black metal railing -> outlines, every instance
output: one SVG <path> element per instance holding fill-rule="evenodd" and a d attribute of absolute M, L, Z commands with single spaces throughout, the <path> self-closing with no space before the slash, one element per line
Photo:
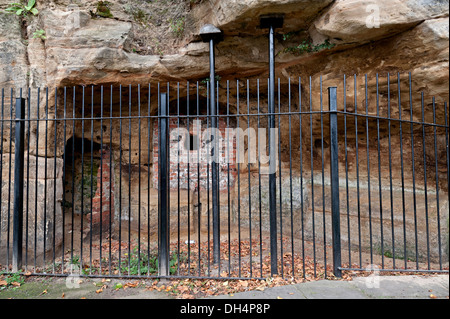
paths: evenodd
<path fill-rule="evenodd" d="M 313 78 L 278 81 L 273 97 L 276 108 L 269 112 L 270 84 L 267 80 L 217 82 L 215 112 L 211 112 L 209 82 L 116 86 L 80 86 L 22 91 L 10 90 L 1 92 L 0 193 L 0 266 L 5 271 L 25 270 L 35 274 L 124 277 L 245 278 L 265 278 L 278 274 L 283 277 L 318 277 L 341 276 L 342 272 L 365 270 L 423 272 L 448 272 L 449 132 L 447 103 L 433 98 L 427 104 L 425 93 L 413 91 L 411 76 L 388 75 L 369 80 L 367 75 L 361 80 L 356 76 L 332 82 Z M 324 107 L 323 84 L 328 86 L 328 111 Z"/>

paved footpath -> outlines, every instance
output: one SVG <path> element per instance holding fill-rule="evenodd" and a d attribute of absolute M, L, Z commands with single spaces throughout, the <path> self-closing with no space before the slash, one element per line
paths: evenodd
<path fill-rule="evenodd" d="M 409 275 L 403 276 L 355 277 L 352 281 L 322 280 L 290 285 L 267 288 L 262 292 L 257 290 L 226 295 L 215 296 L 197 300 L 214 299 L 236 300 L 245 299 L 449 299 L 449 275 L 437 275 L 421 276 Z M 163 291 L 147 290 L 143 288 L 120 289 L 118 292 L 113 289 L 106 289 L 101 293 L 96 292 L 102 284 L 100 279 L 86 279 L 77 287 L 68 288 L 65 278 L 39 278 L 34 281 L 26 283 L 17 289 L 0 290 L 0 299 L 61 299 L 64 295 L 64 299 L 174 299 L 174 297 Z M 108 286 L 113 287 L 118 280 L 112 279 Z"/>
<path fill-rule="evenodd" d="M 277 299 L 281 298 L 286 299 L 436 299 L 449 299 L 449 275 L 439 275 L 437 276 L 390 276 L 368 277 L 357 277 L 350 281 L 321 280 L 292 285 L 275 287 L 267 289 L 263 291 L 254 291 L 239 293 L 233 295 L 217 296 L 212 298 L 227 299 Z"/>

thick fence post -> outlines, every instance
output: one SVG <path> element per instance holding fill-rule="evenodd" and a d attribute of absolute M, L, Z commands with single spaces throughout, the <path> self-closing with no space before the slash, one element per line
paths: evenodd
<path fill-rule="evenodd" d="M 168 161 L 169 147 L 168 143 L 169 137 L 169 122 L 167 117 L 168 111 L 168 107 L 167 94 L 161 92 L 160 99 L 160 108 L 159 131 L 159 198 L 160 202 L 159 207 L 159 257 L 158 270 L 160 276 L 167 276 L 170 274 L 169 265 L 169 230 L 168 226 L 170 209 L 169 204 L 169 165 Z"/>
<path fill-rule="evenodd" d="M 216 108 L 216 96 L 215 98 L 216 91 L 215 80 L 215 44 L 221 41 L 223 37 L 222 31 L 210 24 L 206 24 L 200 31 L 200 35 L 203 41 L 209 43 L 210 57 L 210 93 L 209 91 L 211 123 L 213 143 L 213 150 L 211 167 L 212 173 L 212 201 L 213 215 L 212 213 L 213 221 L 213 261 L 216 265 L 220 260 L 220 216 L 219 193 L 219 161 L 218 138 L 216 134 L 218 127 L 218 122 Z"/>
<path fill-rule="evenodd" d="M 276 160 L 277 156 L 274 145 L 276 145 L 275 136 L 275 71 L 275 47 L 274 30 L 283 26 L 284 21 L 284 17 L 279 15 L 267 15 L 260 17 L 260 24 L 261 28 L 269 29 L 269 101 L 268 105 L 269 121 L 269 157 L 270 155 L 269 166 L 270 170 L 269 175 L 269 204 L 270 210 L 269 214 L 270 226 L 270 243 L 271 265 L 271 275 L 278 274 L 277 240 L 276 195 Z"/>
<path fill-rule="evenodd" d="M 341 249 L 340 226 L 340 214 L 339 191 L 338 143 L 337 112 L 337 87 L 328 87 L 329 99 L 330 123 L 330 156 L 331 184 L 331 196 L 332 204 L 331 202 L 332 214 L 332 233 L 333 255 L 333 269 L 335 277 L 341 277 Z"/>
<path fill-rule="evenodd" d="M 22 267 L 23 219 L 23 202 L 24 180 L 24 132 L 25 124 L 24 120 L 25 116 L 25 99 L 21 97 L 16 99 L 16 103 L 15 136 L 15 151 L 14 174 L 14 199 L 13 222 L 13 249 L 12 272 L 18 272 Z"/>

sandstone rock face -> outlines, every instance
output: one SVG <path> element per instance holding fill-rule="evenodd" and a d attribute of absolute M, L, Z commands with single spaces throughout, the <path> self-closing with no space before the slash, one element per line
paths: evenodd
<path fill-rule="evenodd" d="M 332 39 L 338 43 L 362 43 L 371 41 L 402 32 L 426 20 L 438 18 L 448 14 L 449 5 L 448 1 L 371 1 L 349 0 L 337 0 L 313 24 L 319 34 L 325 35 Z"/>
<path fill-rule="evenodd" d="M 0 16 L 0 83 L 2 88 L 13 87 L 15 86 L 25 88 L 27 87 L 28 72 L 27 51 L 26 45 L 22 41 L 20 20 L 15 15 L 5 14 L 1 11 Z"/>
<path fill-rule="evenodd" d="M 91 116 L 90 105 L 82 107 L 81 89 L 90 97 L 90 85 L 96 85 L 93 115 L 132 116 L 147 113 L 147 103 L 151 103 L 150 114 L 157 114 L 157 85 L 171 83 L 171 109 L 176 109 L 175 88 L 178 84 L 182 103 L 196 98 L 192 83 L 204 83 L 209 74 L 209 48 L 197 34 L 205 23 L 213 23 L 224 32 L 224 41 L 216 45 L 216 70 L 221 79 L 220 92 L 226 88 L 225 81 L 229 80 L 235 95 L 238 79 L 243 99 L 248 78 L 253 88 L 260 78 L 260 92 L 267 92 L 268 62 L 267 30 L 259 29 L 259 15 L 272 13 L 285 14 L 285 25 L 276 31 L 276 74 L 283 92 L 287 92 L 289 79 L 293 95 L 291 104 L 287 93 L 281 95 L 280 112 L 288 111 L 288 105 L 295 109 L 318 111 L 327 104 L 326 87 L 338 86 L 339 111 L 367 110 L 368 115 L 390 116 L 422 121 L 421 93 L 424 93 L 424 120 L 433 122 L 433 110 L 440 124 L 445 116 L 443 105 L 449 98 L 449 0 L 369 0 L 223 0 L 195 1 L 173 0 L 170 7 L 163 1 L 109 0 L 110 17 L 99 17 L 97 0 L 59 0 L 55 2 L 37 1 L 38 15 L 22 18 L 0 11 L 0 89 L 4 88 L 3 117 L 8 120 L 14 113 L 10 95 L 11 89 L 31 90 L 31 115 L 41 119 L 38 127 L 35 120 L 30 123 L 29 155 L 40 158 L 29 163 L 39 168 L 37 178 L 30 172 L 30 191 L 37 185 L 40 193 L 45 179 L 49 188 L 47 202 L 38 192 L 38 250 L 51 247 L 53 224 L 61 225 L 63 195 L 59 193 L 64 182 L 60 172 L 70 139 L 111 145 L 114 164 L 114 220 L 128 222 L 135 228 L 157 230 L 157 189 L 146 182 L 154 180 L 152 157 L 153 127 L 151 121 L 103 120 L 86 121 L 83 129 L 80 121 L 55 123 L 51 119 L 69 114 L 76 117 Z M 284 170 L 291 164 L 297 177 L 302 164 L 305 176 L 293 179 L 293 209 L 297 221 L 302 204 L 306 210 L 304 222 L 307 232 L 311 232 L 314 216 L 317 227 L 330 229 L 329 210 L 321 211 L 322 204 L 329 206 L 329 196 L 321 197 L 321 184 L 311 185 L 310 169 L 321 169 L 321 130 L 327 131 L 327 121 L 315 116 L 311 118 L 292 116 L 292 126 L 286 117 L 280 121 L 281 166 Z M 442 194 L 446 191 L 446 148 L 443 130 L 438 130 L 436 151 L 431 130 L 422 141 L 422 132 L 416 129 L 404 141 L 409 153 L 412 136 L 415 140 L 413 148 L 427 147 L 425 159 L 416 157 L 416 173 L 423 174 L 424 168 L 433 173 L 437 165 Z M 14 152 L 13 129 L 4 120 L 2 156 L 2 237 L 8 222 L 8 182 L 9 156 Z M 249 182 L 242 173 L 242 207 L 237 207 L 239 195 L 234 188 L 232 203 L 222 202 L 223 212 L 230 211 L 235 222 L 239 211 L 258 210 L 259 193 L 254 180 Z M 370 163 L 377 163 L 377 140 L 382 145 L 383 177 L 387 176 L 387 122 L 382 120 L 380 137 L 372 121 L 367 128 L 372 138 L 370 146 Z M 356 130 L 366 133 L 363 121 L 356 127 L 353 121 L 348 121 L 348 139 L 349 177 L 355 179 L 356 154 L 365 159 L 365 143 L 356 151 Z M 204 220 L 209 213 L 206 204 L 196 216 L 192 193 L 182 195 L 180 225 L 195 217 Z M 290 180 L 283 174 L 281 207 L 286 229 L 290 227 Z M 439 206 L 429 210 L 434 216 L 440 208 L 441 226 L 446 224 L 448 241 L 448 204 L 442 199 Z M 399 126 L 392 125 L 392 152 L 396 161 L 400 153 Z M 43 176 L 42 162 L 51 166 L 56 157 L 58 176 Z M 258 120 L 242 115 L 240 125 L 256 127 Z M 239 112 L 236 101 L 231 100 L 229 107 L 231 113 L 246 113 L 241 100 Z M 141 101 L 145 108 L 141 110 L 135 101 L 137 84 L 143 88 Z M 303 163 L 289 163 L 290 140 L 292 134 L 292 158 L 297 159 L 303 150 Z M 405 174 L 410 177 L 412 157 L 405 151 Z M 242 172 L 255 174 L 258 167 L 246 164 L 240 167 Z M 303 42 L 318 46 L 319 50 L 298 50 Z M 393 172 L 394 183 L 398 186 L 402 175 L 398 169 Z M 353 206 L 349 214 L 353 227 L 358 213 Z M 34 31 L 45 30 L 45 39 L 33 38 Z M 252 93 L 249 109 L 255 112 L 258 106 Z M 206 91 L 203 86 L 199 91 L 201 101 L 206 103 Z M 102 85 L 105 99 L 104 109 L 98 97 Z M 395 233 L 401 233 L 403 225 L 395 219 Z M 362 229 L 367 232 L 369 219 L 364 214 Z M 385 220 L 378 219 L 374 225 L 390 227 Z M 218 101 L 226 106 L 227 96 L 221 93 Z M 302 90 L 301 101 L 295 100 L 299 84 Z M 42 223 L 45 201 L 48 225 Z M 256 224 L 258 220 L 243 217 L 242 222 Z M 267 106 L 267 95 L 261 94 L 261 105 Z M 328 145 L 324 145 L 324 159 L 328 164 Z M 0 0 L 2 11 L 12 1 Z M 387 88 L 389 84 L 392 94 L 389 110 Z M 411 73 L 412 91 L 409 99 L 409 72 Z M 397 96 L 397 83 L 401 83 L 401 97 Z M 176 206 L 171 205 L 172 216 L 177 217 Z M 360 170 L 367 171 L 367 164 L 361 161 Z M 260 201 L 267 213 L 267 198 Z M 150 101 L 147 96 L 149 83 L 152 87 Z M 127 104 L 129 95 L 133 97 L 132 107 Z M 325 95 L 319 95 L 321 80 Z M 351 202 L 357 201 L 352 187 Z M 293 229 L 296 234 L 300 231 L 296 222 Z M 123 86 L 122 100 L 117 88 Z M 140 142 L 136 137 L 138 130 L 142 133 Z M 139 176 L 138 163 L 144 166 Z M 366 100 L 365 74 L 368 80 Z M 53 184 L 58 188 L 53 198 Z M 191 86 L 187 97 L 187 80 Z M 268 190 L 264 186 L 262 192 L 265 197 Z M 408 201 L 408 217 L 412 209 Z M 352 245 L 356 237 L 348 238 Z M 377 74 L 379 94 L 377 103 Z M 435 110 L 431 101 L 436 98 Z M 130 84 L 134 93 L 127 91 Z M 340 155 L 341 165 L 346 160 Z M 405 183 L 411 188 L 411 179 Z M 204 203 L 206 194 L 199 199 Z M 170 227 L 177 229 L 175 221 Z"/>
<path fill-rule="evenodd" d="M 40 157 L 31 156 L 24 162 L 25 168 L 30 167 L 29 173 L 25 172 L 28 176 L 24 183 L 24 198 L 23 231 L 24 237 L 23 242 L 29 253 L 29 261 L 34 260 L 34 252 L 39 259 L 45 254 L 52 252 L 54 247 L 58 250 L 62 243 L 62 222 L 63 218 L 62 214 L 63 186 L 63 162 L 61 159 L 49 158 L 47 159 Z M 13 217 L 14 164 L 14 160 L 10 160 L 10 154 L 4 154 L 1 159 L 2 160 L 1 191 L 1 236 L 2 248 L 6 247 L 8 242 L 12 250 Z M 0 256 L 3 264 L 5 261 L 6 250 L 2 250 Z M 11 180 L 9 175 L 11 170 Z M 8 233 L 10 236 L 8 241 Z M 10 251 L 10 259 L 12 255 Z"/>
<path fill-rule="evenodd" d="M 285 14 L 285 24 L 282 31 L 287 32 L 307 27 L 311 20 L 315 18 L 319 13 L 323 9 L 333 2 L 332 0 L 321 0 L 317 1 L 301 0 L 250 0 L 244 1 L 234 0 L 226 1 L 216 0 L 208 3 L 201 7 L 194 9 L 190 17 L 196 28 L 200 28 L 205 23 L 211 23 L 222 29 L 225 34 L 230 35 L 245 35 L 254 36 L 255 34 L 266 34 L 259 26 L 259 16 L 266 14 Z"/>
<path fill-rule="evenodd" d="M 128 6 L 121 1 L 111 1 L 112 18 L 96 18 L 92 16 L 95 6 L 95 1 L 80 1 L 75 11 L 68 0 L 48 5 L 38 3 L 39 17 L 27 19 L 28 29 L 21 31 L 19 18 L 2 13 L 2 26 L 7 26 L 8 31 L 1 39 L 5 46 L 1 60 L 4 67 L 2 86 L 13 84 L 23 87 L 35 87 L 93 84 L 143 84 L 161 81 L 178 81 L 182 82 L 200 80 L 208 77 L 208 46 L 201 42 L 197 34 L 203 24 L 212 23 L 222 29 L 226 35 L 223 42 L 216 47 L 217 71 L 223 79 L 242 79 L 254 77 L 265 77 L 267 73 L 267 31 L 259 29 L 259 16 L 268 13 L 278 13 L 286 15 L 284 27 L 276 31 L 280 34 L 296 33 L 288 40 L 277 39 L 278 64 L 277 71 L 284 84 L 287 77 L 324 75 L 339 56 L 346 56 L 338 63 L 347 62 L 354 66 L 350 72 L 361 73 L 367 70 L 366 61 L 395 58 L 395 53 L 407 54 L 407 60 L 401 59 L 402 63 L 395 64 L 395 71 L 411 71 L 418 74 L 418 82 L 428 81 L 420 77 L 435 74 L 432 70 L 442 70 L 448 63 L 448 45 L 443 42 L 438 47 L 435 43 L 448 37 L 448 1 L 397 1 L 371 2 L 357 0 L 321 1 L 295 0 L 270 0 L 232 1 L 217 0 L 201 2 L 185 13 L 183 33 L 184 40 L 173 43 L 167 40 L 153 43 L 149 46 L 161 50 L 159 55 L 144 55 L 133 45 L 141 35 L 136 28 L 149 13 L 143 9 L 137 14 L 132 2 Z M 317 45 L 327 40 L 338 46 L 323 53 L 297 56 L 282 51 L 309 38 Z M 408 44 L 408 48 L 398 48 L 397 52 L 384 53 L 388 47 L 397 45 L 392 41 L 384 40 L 393 37 Z M 424 30 L 427 26 L 429 31 L 423 37 L 434 44 L 430 45 L 420 37 L 414 41 L 409 40 L 417 28 Z M 370 46 L 357 50 L 360 45 L 374 41 L 386 41 L 375 47 L 383 52 L 374 54 Z M 33 32 L 38 29 L 45 29 L 47 40 L 33 39 Z M 388 69 L 385 64 L 370 65 L 372 72 L 382 72 Z M 433 65 L 416 58 L 423 54 L 429 62 L 433 56 Z M 438 93 L 445 92 L 440 83 L 432 88 Z M 422 70 L 412 70 L 411 65 L 426 65 Z M 165 47 L 169 48 L 175 54 L 164 54 Z M 154 22 L 153 28 L 158 28 L 158 22 Z M 290 68 L 297 72 L 283 71 Z M 22 39 L 22 34 L 26 34 L 27 39 Z M 302 66 L 311 66 L 302 70 Z M 360 62 L 352 63 L 357 58 Z"/>

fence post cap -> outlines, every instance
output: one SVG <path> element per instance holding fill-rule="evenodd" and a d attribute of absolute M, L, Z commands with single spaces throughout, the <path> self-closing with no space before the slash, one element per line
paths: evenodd
<path fill-rule="evenodd" d="M 213 25 L 211 24 L 205 24 L 201 29 L 199 33 L 200 37 L 201 37 L 203 42 L 209 42 L 210 40 L 214 40 L 215 42 L 219 42 L 223 40 L 223 35 L 222 31 Z"/>
<path fill-rule="evenodd" d="M 260 15 L 260 28 L 263 29 L 269 29 L 270 27 L 277 28 L 282 28 L 284 23 L 284 15 L 282 14 L 268 14 L 264 15 Z"/>

